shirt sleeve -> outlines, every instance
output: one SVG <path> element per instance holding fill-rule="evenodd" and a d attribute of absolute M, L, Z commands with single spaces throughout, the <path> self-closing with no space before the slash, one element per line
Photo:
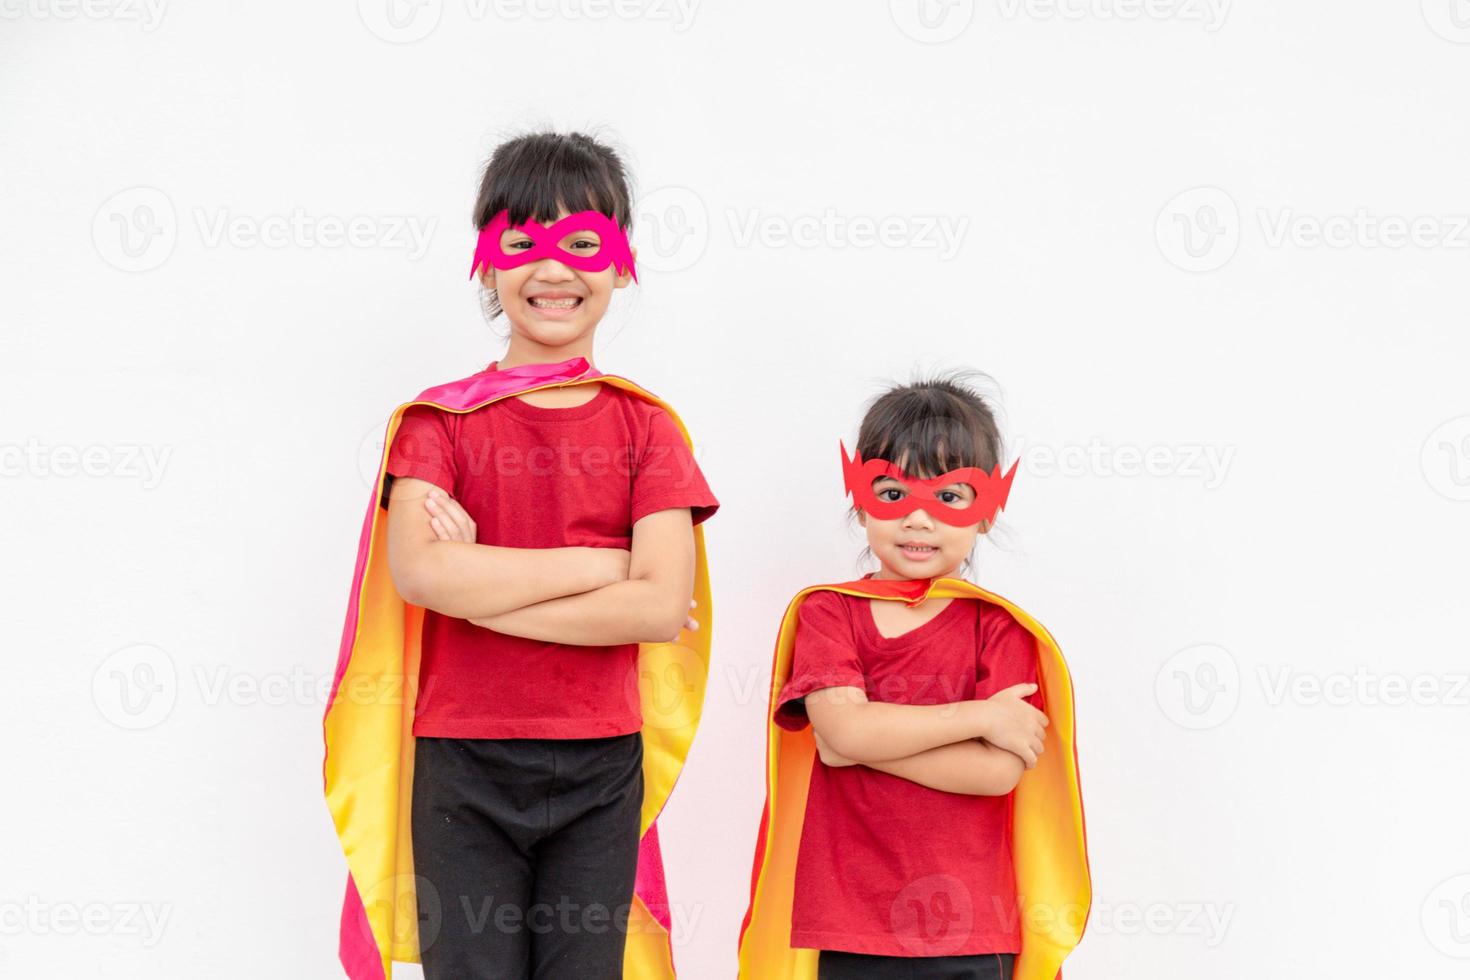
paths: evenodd
<path fill-rule="evenodd" d="M 690 507 L 692 524 L 700 524 L 715 513 L 719 505 L 678 428 L 667 412 L 660 409 L 650 416 L 643 447 L 639 454 L 632 479 L 631 523 L 635 523 L 646 515 L 663 509 Z"/>
<path fill-rule="evenodd" d="M 455 496 L 456 472 L 452 423 L 448 413 L 427 405 L 412 405 L 404 411 L 389 453 L 387 468 L 390 479 L 385 481 L 383 501 L 387 500 L 391 477 L 403 476 L 421 479 L 437 485 L 451 495 Z"/>
<path fill-rule="evenodd" d="M 857 651 L 851 620 L 842 595 L 829 591 L 818 591 L 809 594 L 798 607 L 790 676 L 778 694 L 775 721 L 782 728 L 798 732 L 809 723 L 803 698 L 813 691 L 830 687 L 850 686 L 866 689 L 866 680 L 862 663 Z"/>
<path fill-rule="evenodd" d="M 987 604 L 981 619 L 981 640 L 975 698 L 985 699 L 1011 686 L 1026 683 L 1038 683 L 1036 637 L 1002 607 Z M 1044 711 L 1043 699 L 1039 690 L 1023 699 L 1034 707 Z"/>

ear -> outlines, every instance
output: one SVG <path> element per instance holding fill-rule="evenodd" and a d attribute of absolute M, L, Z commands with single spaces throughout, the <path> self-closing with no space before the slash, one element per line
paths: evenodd
<path fill-rule="evenodd" d="M 634 281 L 630 269 L 616 275 L 614 287 L 618 289 L 624 288 Z M 629 252 L 636 268 L 637 250 L 636 246 L 631 246 Z"/>
<path fill-rule="evenodd" d="M 855 508 L 858 516 L 858 522 L 861 527 L 866 528 L 867 514 L 862 508 Z"/>
<path fill-rule="evenodd" d="M 483 269 L 480 275 L 480 282 L 486 288 L 492 290 L 496 288 L 495 275 L 495 270 L 493 266 L 486 265 Z"/>
<path fill-rule="evenodd" d="M 977 533 L 982 535 L 987 533 L 993 525 L 993 521 L 989 520 L 980 522 L 978 526 L 978 531 Z"/>

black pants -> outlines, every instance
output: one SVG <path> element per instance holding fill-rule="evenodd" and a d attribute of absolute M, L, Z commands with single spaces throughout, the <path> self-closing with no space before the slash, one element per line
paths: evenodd
<path fill-rule="evenodd" d="M 412 831 L 415 871 L 418 877 L 420 943 L 425 980 L 618 980 L 622 977 L 628 918 L 634 891 L 643 789 L 641 732 L 606 738 L 560 739 L 452 739 L 421 737 L 416 740 L 412 808 Z"/>
<path fill-rule="evenodd" d="M 969 955 L 929 957 L 907 957 L 863 954 L 844 951 L 821 950 L 818 961 L 818 980 L 1011 980 L 1015 957 L 1014 953 L 989 953 Z"/>

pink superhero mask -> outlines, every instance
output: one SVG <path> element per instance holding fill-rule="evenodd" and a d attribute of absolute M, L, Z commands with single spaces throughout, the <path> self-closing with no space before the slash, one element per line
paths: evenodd
<path fill-rule="evenodd" d="M 614 220 L 597 211 L 589 210 L 569 215 L 545 227 L 531 218 L 521 225 L 511 226 L 507 210 L 501 210 L 479 233 L 471 274 L 472 279 L 485 265 L 500 269 L 514 268 L 526 263 L 551 258 L 580 271 L 602 271 L 615 262 L 619 275 L 626 271 L 637 280 L 632 253 L 626 235 Z M 502 233 L 512 227 L 524 232 L 534 244 L 529 248 L 517 248 L 508 253 L 501 248 Z M 567 250 L 559 244 L 576 232 L 593 232 L 600 243 L 595 249 Z"/>
<path fill-rule="evenodd" d="M 959 468 L 929 479 L 910 476 L 888 460 L 877 458 L 864 461 L 856 454 L 850 458 L 840 440 L 845 488 L 857 506 L 880 520 L 892 520 L 922 508 L 934 519 L 955 526 L 969 526 L 992 520 L 1006 503 L 1019 460 L 1014 463 L 1002 478 L 999 463 L 990 474 L 977 467 Z M 940 500 L 936 493 L 957 482 L 972 487 L 974 498 L 968 505 L 960 506 Z M 903 485 L 903 499 L 893 501 L 881 499 L 873 489 L 873 484 L 879 477 L 890 477 Z"/>

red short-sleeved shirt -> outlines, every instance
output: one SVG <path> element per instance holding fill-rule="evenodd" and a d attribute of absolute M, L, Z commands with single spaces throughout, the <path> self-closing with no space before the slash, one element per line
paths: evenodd
<path fill-rule="evenodd" d="M 861 765 L 829 767 L 814 759 L 797 862 L 791 940 L 792 946 L 898 956 L 941 956 L 1021 951 L 1021 934 L 1011 853 L 1011 796 L 972 796 L 941 791 Z M 954 599 L 932 620 L 899 637 L 883 638 L 873 621 L 870 599 L 828 591 L 811 593 L 799 607 L 791 675 L 779 694 L 776 722 L 795 731 L 808 724 L 803 696 L 827 686 L 863 686 L 870 701 L 933 704 L 988 697 L 1009 686 L 1037 680 L 1035 638 L 1002 607 L 976 600 Z M 1039 692 L 1026 700 L 1041 709 Z"/>
<path fill-rule="evenodd" d="M 633 524 L 649 512 L 687 506 L 696 525 L 711 516 L 719 506 L 671 417 L 665 410 L 609 384 L 599 384 L 596 396 L 583 405 L 565 408 L 536 407 L 512 396 L 468 413 L 450 413 L 425 405 L 406 409 L 389 454 L 388 473 L 431 481 L 453 496 L 476 522 L 478 543 L 517 548 L 588 547 L 630 548 Z M 580 646 L 551 643 L 503 634 L 426 610 L 413 735 L 461 738 L 575 738 L 616 736 L 639 730 L 643 723 L 635 674 L 639 645 Z"/>

